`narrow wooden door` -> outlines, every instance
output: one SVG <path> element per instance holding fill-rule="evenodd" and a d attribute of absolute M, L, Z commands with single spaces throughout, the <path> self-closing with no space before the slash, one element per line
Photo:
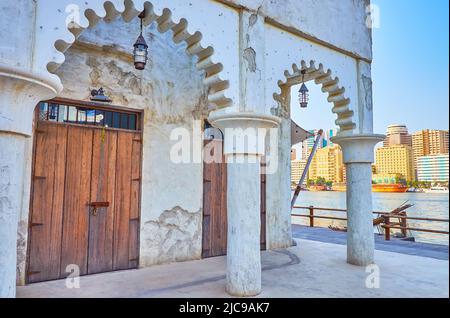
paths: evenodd
<path fill-rule="evenodd" d="M 44 121 L 39 121 L 36 131 L 33 175 L 28 270 L 28 283 L 64 278 L 71 273 L 66 272 L 67 266 L 77 265 L 81 275 L 133 268 L 138 267 L 139 249 L 139 224 L 141 172 L 141 136 L 139 132 L 61 124 Z"/>
<path fill-rule="evenodd" d="M 204 175 L 203 226 L 203 258 L 226 255 L 227 253 L 227 166 L 223 157 L 221 162 L 204 163 Z M 205 151 L 209 151 L 212 157 L 216 156 L 216 152 L 223 148 L 223 142 L 219 140 L 214 140 L 205 143 Z"/>
<path fill-rule="evenodd" d="M 113 259 L 114 219 L 113 215 L 115 204 L 116 169 L 117 159 L 117 133 L 98 130 L 94 132 L 93 144 L 92 167 L 90 197 L 90 202 L 104 203 L 110 207 L 98 207 L 95 216 L 90 213 L 89 234 L 89 245 L 88 266 L 89 274 L 99 273 L 113 270 Z M 89 207 L 93 209 L 96 207 Z"/>
<path fill-rule="evenodd" d="M 223 157 L 222 162 L 204 163 L 204 184 L 203 215 L 203 248 L 202 254 L 203 258 L 222 256 L 227 255 L 227 233 L 228 229 L 227 214 L 227 166 Z M 261 176 L 261 250 L 266 249 L 266 206 L 265 202 L 266 188 L 265 184 L 266 179 L 264 175 Z M 223 142 L 219 140 L 205 142 L 205 146 L 209 145 L 211 146 L 205 147 L 205 151 L 210 151 L 214 157 L 214 152 L 223 147 Z"/>

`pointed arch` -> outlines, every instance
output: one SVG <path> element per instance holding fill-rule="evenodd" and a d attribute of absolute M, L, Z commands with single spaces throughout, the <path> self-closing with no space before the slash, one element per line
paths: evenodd
<path fill-rule="evenodd" d="M 121 15 L 125 22 L 129 22 L 145 10 L 144 25 L 156 23 L 159 32 L 164 33 L 171 29 L 174 43 L 186 42 L 186 50 L 188 54 L 197 58 L 197 68 L 204 72 L 204 83 L 208 89 L 208 99 L 213 110 L 231 106 L 237 97 L 237 88 L 238 70 L 233 69 L 238 66 L 224 49 L 223 34 L 218 34 L 217 25 L 207 28 L 208 22 L 198 22 L 207 14 L 216 14 L 212 6 L 210 12 L 197 12 L 194 19 L 193 14 L 196 9 L 200 10 L 201 4 L 196 6 L 183 0 L 166 1 L 158 0 L 147 1 L 143 0 L 111 0 L 85 1 L 63 0 L 55 1 L 39 0 L 46 3 L 45 10 L 43 5 L 38 6 L 36 22 L 37 29 L 36 40 L 35 69 L 51 78 L 53 83 L 59 84 L 59 90 L 63 89 L 59 77 L 53 73 L 65 62 L 64 53 L 70 48 L 83 31 L 87 28 L 95 26 L 100 20 L 111 21 Z M 191 26 L 186 18 L 182 17 L 184 12 L 196 22 Z M 229 10 L 225 15 L 220 12 L 221 18 L 229 19 L 226 14 L 234 14 Z M 208 33 L 203 33 L 198 30 L 190 30 L 200 27 Z M 224 29 L 222 33 L 229 32 Z M 220 6 L 215 9 L 220 11 Z M 215 46 L 220 47 L 217 51 Z M 211 17 L 216 19 L 220 17 Z M 217 61 L 221 59 L 225 61 Z"/>
<path fill-rule="evenodd" d="M 316 62 L 312 60 L 308 63 L 303 60 L 298 64 L 292 64 L 292 71 L 287 70 L 284 72 L 285 78 L 284 80 L 279 80 L 278 85 L 281 91 L 280 93 L 274 93 L 273 98 L 280 103 L 285 103 L 284 93 L 285 89 L 289 91 L 292 86 L 300 84 L 302 80 L 302 71 L 306 71 L 305 77 L 305 81 L 309 81 L 313 80 L 316 84 L 322 86 L 322 92 L 327 93 L 328 97 L 327 100 L 334 105 L 331 111 L 337 115 L 336 125 L 340 126 L 340 133 L 343 134 L 347 131 L 351 131 L 356 128 L 356 123 L 354 121 L 354 113 L 350 108 L 351 100 L 345 96 L 345 88 L 340 85 L 338 77 L 333 77 L 333 73 L 330 69 L 326 69 L 322 63 L 317 64 Z"/>

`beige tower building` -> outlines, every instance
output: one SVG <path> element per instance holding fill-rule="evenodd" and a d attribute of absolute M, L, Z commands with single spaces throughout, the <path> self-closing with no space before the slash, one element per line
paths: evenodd
<path fill-rule="evenodd" d="M 384 142 L 384 147 L 388 147 L 394 145 L 403 145 L 412 146 L 412 137 L 409 133 L 407 127 L 404 125 L 394 124 L 396 125 L 389 125 L 386 134 L 386 138 Z"/>
<path fill-rule="evenodd" d="M 297 159 L 297 150 L 294 148 L 292 148 L 291 151 L 291 161 L 293 161 Z"/>
<path fill-rule="evenodd" d="M 340 183 L 344 182 L 344 169 L 343 156 L 341 148 L 337 144 L 326 148 L 319 149 L 313 159 L 309 173 L 309 179 L 314 180 L 320 177 L 324 178 L 328 181 L 332 181 L 334 183 Z"/>
<path fill-rule="evenodd" d="M 431 130 L 427 129 L 414 133 L 412 137 L 413 154 L 413 158 L 414 170 L 417 178 L 417 162 L 419 157 L 447 154 L 449 153 L 449 131 L 441 130 Z"/>
<path fill-rule="evenodd" d="M 307 161 L 308 160 L 294 160 L 292 161 L 291 162 L 291 182 L 293 185 L 298 183 L 299 182 L 306 167 Z M 308 177 L 306 177 L 304 184 L 308 179 Z"/>
<path fill-rule="evenodd" d="M 415 177 L 413 161 L 413 152 L 411 147 L 406 145 L 393 145 L 389 147 L 383 147 L 376 150 L 376 171 L 378 175 L 389 175 L 400 174 L 408 181 L 414 181 Z"/>
<path fill-rule="evenodd" d="M 445 154 L 449 153 L 449 131 L 439 130 L 423 130 L 413 134 L 413 150 L 415 158 L 432 155 Z"/>

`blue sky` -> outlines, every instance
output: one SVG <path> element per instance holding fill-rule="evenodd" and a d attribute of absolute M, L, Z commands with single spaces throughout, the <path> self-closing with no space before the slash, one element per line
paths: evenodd
<path fill-rule="evenodd" d="M 449 129 L 449 22 L 449 0 L 373 0 L 372 3 L 380 7 L 380 29 L 373 29 L 373 45 L 374 59 L 373 63 L 374 99 L 374 129 L 376 133 L 385 133 L 387 125 L 397 123 L 406 124 L 411 133 L 425 128 L 436 129 Z M 329 128 L 334 127 L 335 115 L 331 113 L 331 105 L 327 103 L 325 94 L 321 92 L 319 87 L 311 82 L 309 86 L 311 93 L 311 100 L 310 107 L 306 110 L 298 110 L 297 98 L 293 99 L 293 119 L 306 129 L 319 128 Z M 297 95 L 298 88 L 294 87 L 293 95 Z"/>

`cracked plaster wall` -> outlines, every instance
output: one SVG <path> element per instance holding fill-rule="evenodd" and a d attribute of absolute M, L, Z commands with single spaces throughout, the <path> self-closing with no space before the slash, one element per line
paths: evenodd
<path fill-rule="evenodd" d="M 106 93 L 113 101 L 114 105 L 137 109 L 144 111 L 142 192 L 141 211 L 140 262 L 142 266 L 201 258 L 202 227 L 203 169 L 202 164 L 175 164 L 170 161 L 170 151 L 174 142 L 169 139 L 173 129 L 182 127 L 192 132 L 196 118 L 200 120 L 206 116 L 207 94 L 202 82 L 203 74 L 195 69 L 195 61 L 185 51 L 185 45 L 173 43 L 170 31 L 165 34 L 160 34 L 153 25 L 146 29 L 145 36 L 149 45 L 149 61 L 145 71 L 141 72 L 134 69 L 132 57 L 132 46 L 139 33 L 138 19 L 127 24 L 120 18 L 112 23 L 100 22 L 95 28 L 86 30 L 72 47 L 66 53 L 66 61 L 57 71 L 63 82 L 64 90 L 59 97 L 88 101 L 91 89 L 103 87 Z M 28 214 L 29 208 L 26 202 L 19 222 L 18 259 L 18 284 L 24 284 L 24 277 Z M 28 164 L 28 175 L 31 175 L 31 164 Z M 30 189 L 29 180 L 23 189 Z M 201 139 L 201 133 L 191 137 Z M 30 197 L 25 193 L 24 200 Z"/>
<path fill-rule="evenodd" d="M 368 16 L 366 7 L 370 5 L 370 0 L 284 0 L 219 0 L 222 2 L 229 3 L 236 6 L 240 6 L 256 11 L 288 29 L 302 32 L 306 36 L 323 41 L 367 59 L 372 59 L 372 41 L 371 30 L 366 27 Z"/>

